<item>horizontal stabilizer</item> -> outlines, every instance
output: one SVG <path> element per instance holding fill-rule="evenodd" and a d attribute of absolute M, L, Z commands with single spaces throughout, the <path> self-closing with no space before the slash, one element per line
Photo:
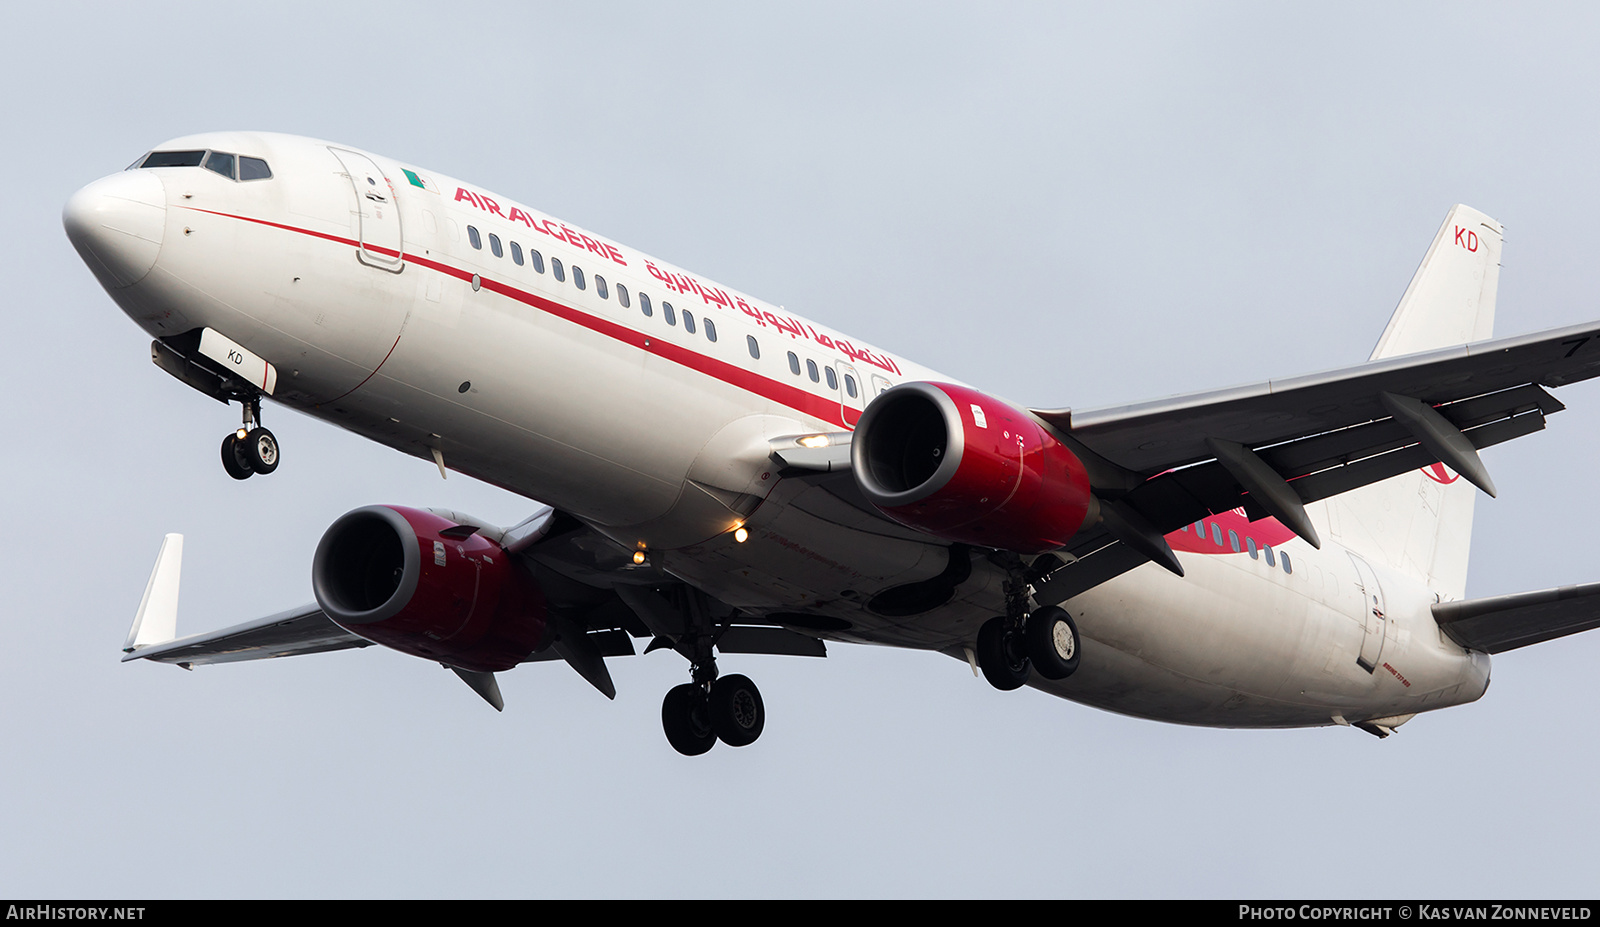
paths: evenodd
<path fill-rule="evenodd" d="M 1600 582 L 1516 594 L 1436 604 L 1432 608 L 1434 618 L 1446 635 L 1462 646 L 1474 650 L 1495 654 L 1600 627 Z"/>

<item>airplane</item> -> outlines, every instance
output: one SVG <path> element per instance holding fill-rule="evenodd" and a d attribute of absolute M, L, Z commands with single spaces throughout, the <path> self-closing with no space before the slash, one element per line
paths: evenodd
<path fill-rule="evenodd" d="M 616 697 L 607 659 L 666 648 L 687 659 L 689 680 L 665 693 L 661 719 L 669 745 L 686 756 L 756 741 L 767 711 L 755 682 L 718 666 L 748 653 L 824 657 L 830 642 L 938 650 L 1004 691 L 1026 686 L 1112 712 L 1175 723 L 1232 728 L 1351 726 L 1383 738 L 1419 713 L 1475 701 L 1487 690 L 1492 655 L 1600 625 L 1600 583 L 1477 599 L 1464 598 L 1475 493 L 1496 491 L 1478 450 L 1537 431 L 1563 406 L 1548 390 L 1600 374 L 1600 322 L 1496 339 L 1492 331 L 1504 229 L 1493 218 L 1462 204 L 1450 210 L 1368 360 L 1341 369 L 1088 411 L 1019 405 L 473 184 L 357 148 L 285 134 L 222 132 L 174 138 L 71 195 L 62 212 L 67 236 L 118 307 L 150 336 L 153 364 L 203 395 L 241 408 L 241 425 L 222 440 L 222 467 L 239 481 L 274 472 L 282 451 L 261 417 L 268 398 L 397 450 L 536 500 L 525 521 L 503 527 L 448 509 L 366 504 L 333 521 L 314 552 L 311 605 L 182 638 L 176 631 L 182 536 L 167 535 L 129 633 L 122 659 L 196 666 L 382 645 L 444 665 L 499 711 L 504 705 L 496 674 L 526 663 L 562 660 L 608 698 Z"/>

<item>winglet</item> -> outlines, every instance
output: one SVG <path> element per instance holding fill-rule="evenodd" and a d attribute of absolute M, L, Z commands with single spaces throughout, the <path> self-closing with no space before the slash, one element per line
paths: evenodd
<path fill-rule="evenodd" d="M 173 640 L 176 636 L 176 625 L 183 542 L 182 534 L 169 533 L 165 537 L 123 650 L 128 654 L 140 648 Z"/>

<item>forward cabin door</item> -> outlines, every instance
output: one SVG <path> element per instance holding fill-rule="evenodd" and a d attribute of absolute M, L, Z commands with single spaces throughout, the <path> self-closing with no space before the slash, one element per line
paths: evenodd
<path fill-rule="evenodd" d="M 404 268 L 404 254 L 400 215 L 393 186 L 374 162 L 364 154 L 344 149 L 329 147 L 344 167 L 355 194 L 359 246 L 358 257 L 362 262 L 377 268 L 397 273 Z"/>

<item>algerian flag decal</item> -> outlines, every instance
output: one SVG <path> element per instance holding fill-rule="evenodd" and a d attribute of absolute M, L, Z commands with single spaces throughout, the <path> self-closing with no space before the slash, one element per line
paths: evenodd
<path fill-rule="evenodd" d="M 433 182 L 408 169 L 402 169 L 402 171 L 411 184 L 416 187 L 424 189 L 437 194 L 439 190 Z"/>

